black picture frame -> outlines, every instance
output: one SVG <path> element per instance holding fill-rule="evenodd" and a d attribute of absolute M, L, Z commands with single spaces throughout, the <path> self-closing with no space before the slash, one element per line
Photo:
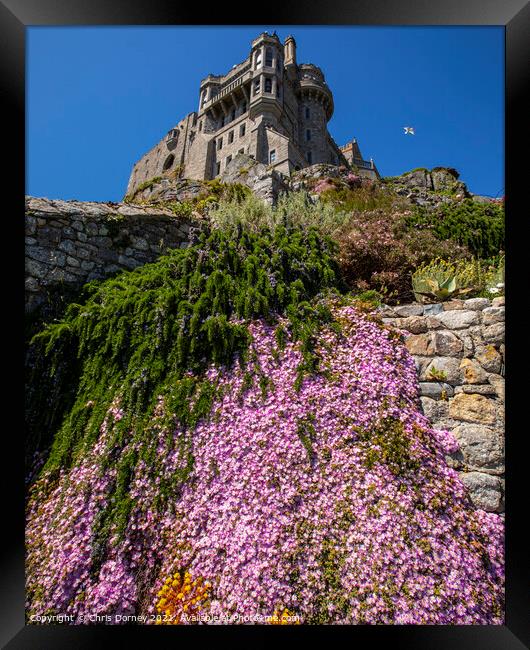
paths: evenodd
<path fill-rule="evenodd" d="M 3 48 L 0 65 L 2 97 L 4 154 L 9 163 L 4 176 L 2 204 L 11 203 L 13 209 L 4 211 L 4 265 L 9 251 L 14 254 L 9 270 L 22 261 L 22 219 L 25 170 L 24 164 L 25 30 L 30 25 L 191 25 L 258 25 L 268 24 L 305 25 L 504 25 L 506 50 L 505 139 L 507 234 L 508 384 L 506 407 L 506 459 L 507 475 L 506 500 L 506 626 L 339 626 L 290 628 L 239 626 L 180 628 L 172 633 L 170 627 L 24 626 L 24 539 L 23 424 L 16 418 L 11 426 L 3 426 L 4 538 L 8 545 L 1 558 L 0 641 L 7 650 L 54 648 L 82 649 L 121 644 L 131 632 L 136 643 L 148 648 L 161 643 L 189 643 L 203 647 L 212 643 L 234 647 L 265 647 L 285 641 L 292 643 L 303 638 L 319 643 L 346 643 L 348 647 L 384 647 L 428 650 L 469 648 L 475 650 L 514 650 L 530 646 L 530 586 L 527 551 L 525 493 L 526 456 L 523 446 L 528 433 L 525 427 L 525 389 L 518 378 L 525 382 L 525 333 L 529 326 L 524 290 L 527 196 L 526 147 L 528 105 L 522 100 L 530 57 L 530 5 L 523 0 L 447 0 L 438 3 L 419 0 L 362 0 L 326 2 L 292 0 L 280 7 L 255 2 L 253 15 L 247 10 L 227 16 L 220 2 L 206 10 L 202 6 L 178 4 L 163 0 L 24 0 L 0 0 L 0 42 Z M 23 318 L 22 289 L 8 274 L 4 287 L 7 308 L 3 313 L 15 328 L 11 335 L 15 341 L 23 327 L 17 327 L 15 313 Z M 21 366 L 21 358 L 15 353 L 9 373 L 15 375 Z M 16 413 L 15 396 L 4 412 Z M 15 346 L 4 345 L 6 353 Z"/>

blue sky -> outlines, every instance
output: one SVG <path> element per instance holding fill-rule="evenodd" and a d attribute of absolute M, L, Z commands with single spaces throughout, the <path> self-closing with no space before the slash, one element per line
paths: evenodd
<path fill-rule="evenodd" d="M 27 29 L 27 159 L 26 192 L 34 196 L 116 202 L 123 197 L 132 165 L 186 114 L 197 109 L 199 81 L 209 73 L 222 74 L 248 55 L 251 40 L 262 32 L 276 30 L 282 41 L 290 33 L 296 38 L 298 62 L 310 62 L 320 66 L 334 95 L 335 111 L 328 128 L 339 146 L 356 137 L 365 158 L 373 157 L 382 175 L 396 175 L 417 167 L 454 166 L 473 193 L 495 196 L 504 194 L 504 31 L 502 27 L 412 27 L 286 26 L 262 25 L 246 27 L 32 27 Z M 403 125 L 415 127 L 415 136 L 403 135 Z"/>

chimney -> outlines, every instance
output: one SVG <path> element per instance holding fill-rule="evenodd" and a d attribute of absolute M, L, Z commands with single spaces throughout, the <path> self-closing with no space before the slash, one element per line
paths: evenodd
<path fill-rule="evenodd" d="M 296 44 L 295 40 L 293 36 L 288 35 L 284 42 L 284 63 L 287 70 L 291 70 L 294 72 L 296 69 Z"/>

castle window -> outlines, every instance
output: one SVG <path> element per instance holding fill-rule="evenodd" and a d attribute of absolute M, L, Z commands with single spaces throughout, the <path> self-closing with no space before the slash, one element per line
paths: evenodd
<path fill-rule="evenodd" d="M 268 47 L 267 49 L 266 47 L 265 65 L 269 67 L 273 67 L 273 53 L 272 48 Z"/>
<path fill-rule="evenodd" d="M 220 174 L 220 170 L 221 164 L 220 162 L 217 162 L 215 166 L 215 174 L 216 176 Z"/>
<path fill-rule="evenodd" d="M 166 159 L 163 165 L 163 171 L 166 171 L 173 165 L 174 161 L 175 158 L 173 154 L 170 154 Z"/>
<path fill-rule="evenodd" d="M 222 137 L 217 140 L 217 149 L 220 150 L 221 150 L 223 145 L 223 141 Z"/>
<path fill-rule="evenodd" d="M 227 156 L 226 161 L 226 166 L 228 166 L 232 159 L 232 155 L 228 155 L 230 156 Z"/>
<path fill-rule="evenodd" d="M 207 90 L 204 90 L 202 93 L 201 106 L 203 106 L 205 104 L 207 96 Z"/>
<path fill-rule="evenodd" d="M 265 80 L 264 91 L 267 93 L 271 93 L 272 91 L 272 81 L 270 78 L 266 78 Z"/>
<path fill-rule="evenodd" d="M 260 88 L 260 80 L 259 78 L 255 80 L 254 81 L 254 92 L 253 90 L 254 95 L 255 95 L 259 94 Z"/>
<path fill-rule="evenodd" d="M 244 136 L 246 131 L 246 127 L 245 123 L 244 123 L 240 125 L 239 136 L 242 137 Z"/>
<path fill-rule="evenodd" d="M 199 127 L 198 129 L 200 133 L 202 130 L 202 119 L 199 123 Z"/>
<path fill-rule="evenodd" d="M 308 119 L 310 118 L 310 111 L 309 107 L 306 107 L 305 110 L 305 118 Z"/>
<path fill-rule="evenodd" d="M 308 151 L 306 155 L 307 162 L 311 165 L 312 163 L 312 152 L 310 151 Z"/>
<path fill-rule="evenodd" d="M 256 68 L 260 66 L 261 64 L 261 50 L 260 50 L 256 52 L 255 57 L 255 66 Z"/>
<path fill-rule="evenodd" d="M 276 152 L 275 150 L 271 150 L 269 153 L 269 163 L 271 164 L 275 162 L 276 158 Z"/>
<path fill-rule="evenodd" d="M 311 131 L 310 129 L 306 129 L 306 140 L 309 141 L 311 140 Z"/>
<path fill-rule="evenodd" d="M 234 131 L 230 131 L 228 135 L 228 142 L 229 144 L 233 143 L 234 139 Z"/>

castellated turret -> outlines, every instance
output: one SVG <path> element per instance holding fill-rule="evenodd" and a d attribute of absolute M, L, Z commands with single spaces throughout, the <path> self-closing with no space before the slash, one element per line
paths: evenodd
<path fill-rule="evenodd" d="M 189 114 L 168 131 L 165 137 L 149 151 L 133 166 L 126 194 L 131 194 L 143 183 L 155 177 L 166 176 L 205 180 L 219 176 L 238 153 L 244 153 L 284 174 L 318 163 L 345 165 L 353 163 L 367 175 L 378 175 L 374 164 L 361 160 L 359 148 L 355 148 L 355 162 L 348 148 L 340 149 L 328 132 L 327 124 L 334 112 L 333 95 L 320 68 L 312 64 L 297 64 L 295 39 L 289 35 L 283 44 L 277 35 L 264 32 L 252 41 L 248 57 L 224 75 L 209 74 L 200 82 L 197 111 Z"/>

